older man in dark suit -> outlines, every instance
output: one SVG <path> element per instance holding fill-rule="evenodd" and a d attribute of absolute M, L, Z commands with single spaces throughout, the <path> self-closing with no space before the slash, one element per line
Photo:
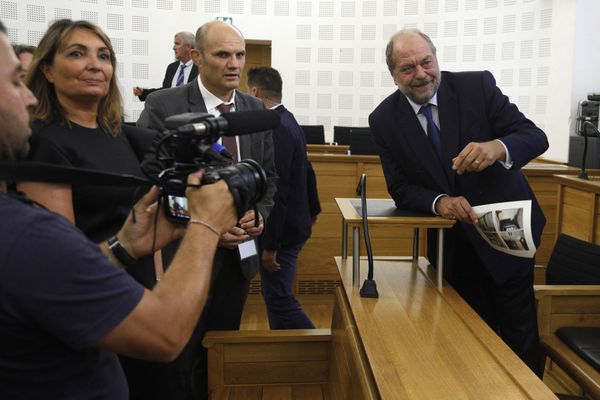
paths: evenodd
<path fill-rule="evenodd" d="M 158 90 L 179 86 L 195 80 L 198 75 L 198 67 L 192 62 L 190 51 L 194 48 L 195 42 L 195 37 L 193 33 L 187 32 L 180 32 L 174 35 L 173 49 L 176 61 L 168 65 L 166 70 L 164 79 L 161 88 L 142 88 L 138 86 L 133 88 L 134 95 L 138 97 L 140 101 L 145 101 L 146 97 L 151 93 Z"/>
<path fill-rule="evenodd" d="M 264 223 L 273 206 L 273 196 L 276 189 L 276 176 L 272 135 L 271 130 L 235 137 L 232 143 L 226 145 L 231 153 L 239 155 L 238 160 L 250 158 L 262 165 L 267 175 L 267 188 L 265 196 L 257 205 L 258 215 L 250 211 L 240 219 L 238 226 L 221 236 L 213 270 L 214 281 L 210 297 L 188 351 L 189 359 L 181 361 L 186 369 L 193 369 L 194 377 L 191 384 L 206 384 L 206 353 L 199 343 L 206 330 L 239 330 L 241 317 L 249 289 L 249 282 L 257 273 L 260 265 L 255 240 L 263 231 Z M 163 131 L 164 119 L 169 116 L 187 112 L 207 112 L 217 116 L 224 112 L 263 110 L 264 106 L 261 101 L 249 95 L 237 91 L 245 61 L 245 42 L 240 32 L 234 26 L 218 21 L 211 21 L 201 26 L 196 33 L 196 48 L 190 51 L 194 62 L 199 68 L 199 78 L 185 85 L 155 92 L 146 97 L 145 107 L 138 120 L 138 125 Z M 154 150 L 150 148 L 142 168 L 151 175 L 157 174 L 164 167 L 154 157 Z M 194 391 L 194 396 L 205 395 L 205 386 Z M 157 141 L 163 136 L 158 134 Z"/>
<path fill-rule="evenodd" d="M 534 260 L 513 256 L 494 250 L 479 236 L 473 225 L 478 220 L 471 206 L 508 201 L 531 200 L 531 225 L 534 241 L 538 247 L 545 219 L 539 205 L 520 168 L 549 148 L 546 135 L 520 112 L 496 86 L 493 76 L 488 72 L 440 73 L 435 47 L 427 35 L 415 30 L 403 30 L 391 37 L 386 50 L 388 68 L 399 90 L 385 99 L 370 115 L 369 120 L 380 155 L 389 192 L 398 207 L 432 213 L 457 220 L 456 226 L 446 235 L 444 243 L 445 277 L 461 295 L 522 359 L 538 374 L 538 343 L 533 291 L 533 274 Z M 429 251 L 436 248 L 431 240 L 427 243 Z"/>

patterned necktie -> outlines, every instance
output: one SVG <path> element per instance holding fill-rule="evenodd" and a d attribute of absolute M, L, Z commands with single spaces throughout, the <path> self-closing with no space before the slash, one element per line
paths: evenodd
<path fill-rule="evenodd" d="M 229 151 L 233 157 L 233 162 L 238 162 L 239 160 L 236 138 L 235 136 L 222 136 L 222 143 Z M 231 108 L 234 104 L 229 104 L 221 103 L 215 108 L 222 114 L 230 112 Z"/>
<path fill-rule="evenodd" d="M 180 86 L 183 85 L 184 81 L 184 71 L 186 67 L 186 65 L 185 64 L 181 64 L 178 77 L 177 76 L 176 86 Z"/>
<path fill-rule="evenodd" d="M 433 120 L 431 108 L 431 103 L 426 105 L 422 106 L 419 112 L 425 116 L 427 121 L 427 135 L 437 155 L 441 160 L 441 142 L 440 133 L 439 129 Z"/>

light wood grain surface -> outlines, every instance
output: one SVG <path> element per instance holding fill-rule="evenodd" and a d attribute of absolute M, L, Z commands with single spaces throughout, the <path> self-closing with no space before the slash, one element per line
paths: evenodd
<path fill-rule="evenodd" d="M 584 180 L 575 176 L 565 175 L 558 175 L 554 177 L 558 183 L 557 208 L 556 217 L 557 223 L 556 236 L 561 233 L 565 233 L 579 239 L 593 243 L 600 244 L 600 176 L 590 176 L 590 180 Z"/>
<path fill-rule="evenodd" d="M 554 395 L 447 284 L 437 290 L 432 278 L 434 274 L 425 259 L 420 259 L 418 267 L 407 261 L 381 259 L 376 261 L 374 277 L 379 291 L 379 299 L 361 298 L 351 283 L 351 259 L 344 261 L 336 256 L 336 263 L 339 269 L 345 294 L 381 398 L 388 399 L 557 399 Z M 362 270 L 365 278 L 367 270 L 366 260 L 363 260 Z"/>

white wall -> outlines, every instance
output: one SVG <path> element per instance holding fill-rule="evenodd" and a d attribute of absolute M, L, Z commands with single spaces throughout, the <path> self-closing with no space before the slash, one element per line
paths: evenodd
<path fill-rule="evenodd" d="M 385 65 L 384 49 L 390 35 L 402 27 L 418 27 L 430 35 L 436 44 L 442 70 L 471 70 L 488 69 L 494 73 L 499 86 L 524 113 L 547 132 L 551 145 L 546 157 L 566 162 L 568 153 L 568 135 L 574 131 L 572 120 L 577 102 L 589 92 L 600 89 L 600 54 L 597 42 L 600 37 L 600 25 L 593 20 L 600 12 L 600 2 L 593 0 L 398 0 L 359 1 L 226 0 L 0 0 L 0 17 L 9 29 L 9 36 L 13 42 L 36 44 L 50 21 L 57 18 L 88 19 L 98 23 L 111 37 L 119 59 L 118 76 L 123 92 L 127 120 L 136 120 L 143 106 L 131 92 L 133 86 L 160 87 L 166 65 L 172 61 L 172 37 L 175 32 L 186 30 L 194 32 L 199 25 L 218 16 L 230 16 L 248 39 L 272 40 L 272 65 L 280 71 L 284 79 L 284 102 L 296 115 L 300 123 L 325 125 L 330 135 L 333 125 L 366 126 L 369 112 L 385 97 L 395 89 Z"/>

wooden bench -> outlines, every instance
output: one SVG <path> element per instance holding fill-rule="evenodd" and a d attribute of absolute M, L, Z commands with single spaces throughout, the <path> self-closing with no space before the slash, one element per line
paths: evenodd
<path fill-rule="evenodd" d="M 209 374 L 208 379 L 209 391 L 213 400 L 255 399 L 260 400 L 272 399 L 283 400 L 301 399 L 306 400 L 359 400 L 380 399 L 371 379 L 366 379 L 364 359 L 355 336 L 354 327 L 348 324 L 348 316 L 338 312 L 334 317 L 346 320 L 341 329 L 287 330 L 227 331 L 211 331 L 206 334 L 202 344 L 208 349 Z"/>
<path fill-rule="evenodd" d="M 548 356 L 551 362 L 546 371 L 573 394 L 582 394 L 593 399 L 600 399 L 600 372 L 591 367 L 588 362 L 578 355 L 560 339 L 554 334 L 558 328 L 566 326 L 588 326 L 600 327 L 600 285 L 539 285 L 534 287 L 536 295 L 541 348 L 543 353 L 543 362 Z"/>

